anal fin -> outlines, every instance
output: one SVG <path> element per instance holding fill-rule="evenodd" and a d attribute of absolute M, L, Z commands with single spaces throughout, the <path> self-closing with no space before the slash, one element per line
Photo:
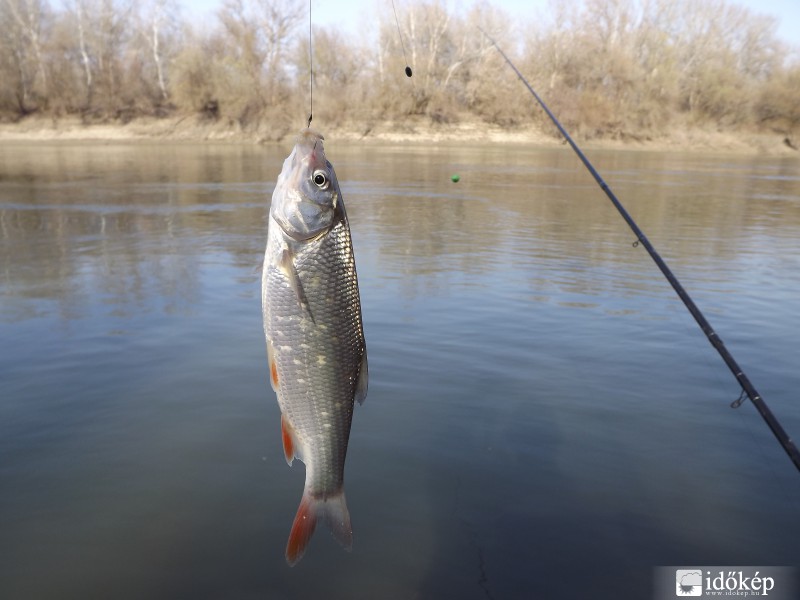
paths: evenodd
<path fill-rule="evenodd" d="M 281 424 L 282 440 L 285 458 L 288 465 L 291 466 L 295 457 L 299 457 L 296 435 L 294 429 L 291 425 L 286 417 L 282 413 L 281 418 Z"/>

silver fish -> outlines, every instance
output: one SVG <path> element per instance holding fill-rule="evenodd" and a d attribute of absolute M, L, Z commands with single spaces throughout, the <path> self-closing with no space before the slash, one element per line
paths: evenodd
<path fill-rule="evenodd" d="M 283 447 L 288 465 L 297 457 L 306 465 L 305 489 L 287 542 L 286 559 L 291 566 L 301 559 L 319 519 L 326 523 L 338 541 L 348 550 L 352 547 L 352 529 L 343 486 L 344 467 L 355 400 L 362 404 L 367 394 L 368 369 L 357 276 L 349 226 L 336 175 L 324 152 L 322 136 L 307 128 L 299 134 L 293 150 L 284 163 L 273 193 L 269 219 L 268 238 L 262 274 L 262 307 L 271 383 L 280 406 Z"/>

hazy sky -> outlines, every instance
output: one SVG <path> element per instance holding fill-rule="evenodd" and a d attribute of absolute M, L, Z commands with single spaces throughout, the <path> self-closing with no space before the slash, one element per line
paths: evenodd
<path fill-rule="evenodd" d="M 379 11 L 387 10 L 391 11 L 391 0 L 312 0 L 312 20 L 315 25 L 337 25 L 350 34 L 355 35 L 377 15 Z M 778 34 L 783 40 L 800 47 L 800 0 L 739 0 L 734 3 L 746 6 L 756 13 L 772 15 L 780 19 Z M 547 7 L 547 0 L 490 0 L 492 5 L 502 8 L 518 21 L 527 22 L 531 21 Z M 217 7 L 221 4 L 220 0 L 183 0 L 185 15 L 190 18 L 194 15 L 200 18 L 214 13 Z M 469 0 L 449 0 L 448 5 L 456 7 L 469 7 L 473 2 Z M 395 0 L 399 9 L 404 2 L 401 0 Z"/>

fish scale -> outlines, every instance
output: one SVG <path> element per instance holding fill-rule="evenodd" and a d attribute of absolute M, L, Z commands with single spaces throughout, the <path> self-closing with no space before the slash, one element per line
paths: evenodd
<path fill-rule="evenodd" d="M 349 227 L 335 172 L 325 157 L 320 135 L 308 130 L 301 133 L 293 151 L 286 160 L 273 195 L 262 279 L 262 304 L 270 367 L 270 379 L 281 409 L 284 450 L 290 465 L 295 456 L 306 464 L 306 481 L 303 495 L 287 546 L 287 561 L 293 565 L 301 558 L 319 518 L 328 525 L 336 538 L 348 549 L 352 544 L 352 530 L 343 490 L 344 468 L 355 400 L 363 402 L 367 385 L 367 365 L 357 277 Z M 316 187 L 314 182 L 319 176 L 324 184 Z"/>
<path fill-rule="evenodd" d="M 355 381 L 350 377 L 339 377 L 336 372 L 355 373 L 362 361 L 359 350 L 361 328 L 360 315 L 348 310 L 358 298 L 354 261 L 347 254 L 350 236 L 343 225 L 338 225 L 323 239 L 298 252 L 296 258 L 298 275 L 308 298 L 313 320 L 299 309 L 295 295 L 280 269 L 275 268 L 268 271 L 267 287 L 273 291 L 271 301 L 275 314 L 290 316 L 289 320 L 267 328 L 274 345 L 285 350 L 275 354 L 281 386 L 278 401 L 282 412 L 289 420 L 300 438 L 301 447 L 311 454 L 304 462 L 317 468 L 309 485 L 313 494 L 326 494 L 341 486 L 345 456 L 351 423 Z M 280 252 L 279 248 L 267 249 L 277 256 Z M 322 444 L 311 444 L 312 439 L 324 440 Z M 319 365 L 319 356 L 325 357 L 325 365 Z M 329 449 L 331 445 L 342 450 L 336 453 Z M 331 425 L 330 432 L 324 426 L 325 422 Z M 330 255 L 336 256 L 335 260 L 326 259 Z"/>

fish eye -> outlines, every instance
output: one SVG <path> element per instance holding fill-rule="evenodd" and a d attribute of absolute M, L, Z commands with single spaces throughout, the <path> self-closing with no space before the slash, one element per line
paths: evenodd
<path fill-rule="evenodd" d="M 313 175 L 313 181 L 317 187 L 321 189 L 325 189 L 328 187 L 329 181 L 328 177 L 325 172 L 321 170 L 316 170 Z"/>

